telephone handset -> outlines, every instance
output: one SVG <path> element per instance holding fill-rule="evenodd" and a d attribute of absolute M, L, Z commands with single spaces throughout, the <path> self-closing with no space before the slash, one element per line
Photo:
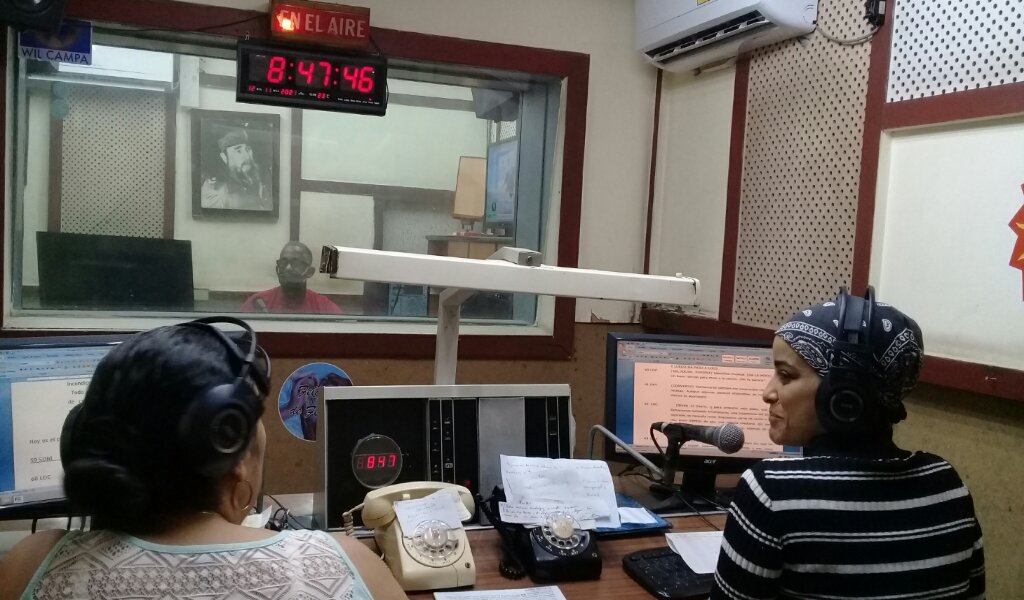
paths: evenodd
<path fill-rule="evenodd" d="M 536 583 L 548 582 L 599 579 L 602 569 L 602 562 L 594 533 L 581 528 L 575 518 L 565 512 L 553 512 L 544 525 L 530 528 L 515 524 L 507 524 L 501 521 L 498 502 L 506 500 L 502 486 L 496 486 L 489 501 L 479 501 L 481 510 L 498 531 L 509 559 L 500 566 L 502 574 L 516 579 L 516 567 L 527 572 Z"/>
<path fill-rule="evenodd" d="M 364 499 L 361 515 L 365 526 L 372 527 L 378 548 L 383 552 L 385 561 L 404 590 L 413 591 L 469 586 L 475 583 L 475 565 L 464 528 L 450 529 L 443 521 L 427 520 L 417 525 L 412 532 L 404 532 L 393 508 L 396 501 L 422 498 L 443 489 L 452 489 L 457 493 L 466 512 L 462 513 L 463 521 L 472 517 L 475 507 L 472 495 L 466 487 L 442 482 L 407 482 L 370 491 Z"/>

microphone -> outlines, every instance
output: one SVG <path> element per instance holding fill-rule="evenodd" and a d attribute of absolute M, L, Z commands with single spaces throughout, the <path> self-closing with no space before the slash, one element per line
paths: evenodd
<path fill-rule="evenodd" d="M 715 446 L 725 453 L 730 454 L 737 452 L 743 447 L 745 439 L 743 430 L 737 425 L 730 423 L 717 426 L 705 426 L 682 423 L 662 422 L 654 422 L 650 428 L 663 432 L 672 442 L 672 438 L 679 438 L 683 441 L 692 440 Z"/>

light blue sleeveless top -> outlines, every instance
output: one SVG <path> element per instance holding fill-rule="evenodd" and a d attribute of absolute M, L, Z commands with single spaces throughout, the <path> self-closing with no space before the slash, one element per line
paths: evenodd
<path fill-rule="evenodd" d="M 22 595 L 23 600 L 130 598 L 139 600 L 152 598 L 276 600 L 290 598 L 371 600 L 371 596 L 364 582 L 336 540 L 322 531 L 283 531 L 267 539 L 244 543 L 182 546 L 156 544 L 112 531 L 67 533 L 47 556 Z"/>

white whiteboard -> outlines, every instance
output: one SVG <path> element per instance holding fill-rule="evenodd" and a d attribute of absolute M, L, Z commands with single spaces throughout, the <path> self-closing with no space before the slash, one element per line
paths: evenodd
<path fill-rule="evenodd" d="M 923 330 L 926 354 L 1024 371 L 1024 306 L 1021 271 L 1008 265 L 1017 237 L 1008 224 L 1024 202 L 1024 118 L 997 121 L 900 132 L 885 136 L 881 152 L 872 257 L 871 279 L 881 300 L 892 303 L 917 320 Z"/>

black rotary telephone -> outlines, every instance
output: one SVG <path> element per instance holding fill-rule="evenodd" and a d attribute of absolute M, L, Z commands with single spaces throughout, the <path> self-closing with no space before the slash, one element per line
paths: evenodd
<path fill-rule="evenodd" d="M 506 524 L 500 520 L 498 503 L 506 500 L 502 486 L 495 486 L 490 499 L 484 500 L 478 496 L 478 506 L 500 535 L 505 551 L 505 557 L 500 566 L 501 573 L 508 578 L 517 579 L 528 573 L 532 580 L 539 583 L 561 581 L 599 579 L 602 568 L 602 563 L 594 532 L 581 529 L 575 519 L 564 513 L 553 513 L 548 522 L 541 526 L 529 528 L 518 524 Z"/>

